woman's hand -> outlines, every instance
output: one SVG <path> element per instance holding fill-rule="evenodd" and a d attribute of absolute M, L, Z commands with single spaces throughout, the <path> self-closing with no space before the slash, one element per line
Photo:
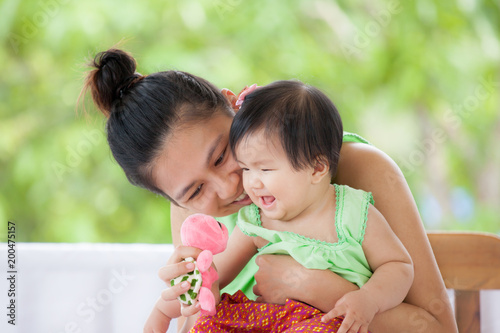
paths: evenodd
<path fill-rule="evenodd" d="M 167 262 L 166 266 L 161 268 L 158 273 L 159 277 L 167 284 L 168 288 L 161 293 L 161 299 L 166 302 L 177 300 L 178 297 L 188 291 L 190 287 L 189 283 L 185 281 L 170 287 L 170 280 L 194 270 L 195 266 L 192 262 L 188 262 L 182 261 L 186 258 L 191 257 L 196 260 L 201 251 L 200 249 L 192 247 L 182 246 L 177 246 L 172 255 Z M 182 305 L 181 308 L 181 314 L 186 317 L 197 313 L 200 309 L 198 301 L 190 306 Z"/>
<path fill-rule="evenodd" d="M 307 283 L 307 277 L 304 267 L 295 261 L 292 257 L 284 255 L 261 255 L 256 258 L 256 262 L 259 267 L 259 269 L 255 275 L 256 284 L 253 288 L 254 293 L 258 296 L 257 302 L 284 304 L 287 298 L 292 299 L 297 299 L 298 295 L 298 290 Z"/>
<path fill-rule="evenodd" d="M 306 303 L 319 309 L 324 312 L 331 310 L 342 296 L 351 291 L 358 290 L 359 288 L 331 271 L 325 270 L 308 269 L 297 262 L 291 257 L 286 255 L 261 255 L 256 258 L 256 262 L 259 267 L 258 271 L 255 275 L 256 284 L 254 287 L 254 293 L 258 296 L 257 301 L 268 303 L 284 304 L 287 299 L 293 299 Z"/>
<path fill-rule="evenodd" d="M 197 248 L 184 246 L 177 246 L 168 261 L 166 265 L 159 270 L 158 274 L 161 279 L 166 282 L 167 285 L 170 286 L 170 280 L 187 273 L 193 271 L 194 267 L 194 263 L 182 261 L 186 258 L 192 257 L 196 260 L 198 256 L 201 252 L 201 250 Z M 179 285 L 177 285 L 169 289 L 174 289 L 173 293 L 175 293 L 178 288 L 174 288 Z M 175 297 L 169 299 L 174 299 L 182 293 L 178 293 Z"/>

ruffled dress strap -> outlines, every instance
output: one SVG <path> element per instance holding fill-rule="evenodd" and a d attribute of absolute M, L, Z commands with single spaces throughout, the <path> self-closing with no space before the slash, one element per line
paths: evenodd
<path fill-rule="evenodd" d="M 374 200 L 371 193 L 355 189 L 345 185 L 340 185 L 334 184 L 336 191 L 336 215 L 335 219 L 336 223 L 336 228 L 339 239 L 343 239 L 350 238 L 362 245 L 362 243 L 364 238 L 368 216 L 368 209 L 370 204 L 374 205 Z"/>
<path fill-rule="evenodd" d="M 262 226 L 259 208 L 254 203 L 241 209 L 240 210 L 238 215 L 237 224 L 241 231 L 248 236 L 255 237 L 260 237 L 270 242 L 278 242 L 282 241 L 282 237 L 279 235 L 283 232 L 267 229 Z"/>
<path fill-rule="evenodd" d="M 344 131 L 343 134 L 343 142 L 354 142 L 367 144 L 371 145 L 371 143 L 367 140 L 361 136 L 355 133 L 348 132 Z"/>

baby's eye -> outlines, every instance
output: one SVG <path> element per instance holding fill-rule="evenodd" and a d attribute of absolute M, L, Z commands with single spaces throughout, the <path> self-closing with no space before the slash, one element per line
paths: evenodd
<path fill-rule="evenodd" d="M 247 168 L 242 168 L 242 171 L 249 171 L 249 169 Z"/>
<path fill-rule="evenodd" d="M 203 184 L 202 184 L 198 186 L 194 193 L 190 196 L 188 200 L 192 200 L 193 199 L 197 196 L 198 196 L 201 191 L 201 190 L 203 186 Z"/>
<path fill-rule="evenodd" d="M 225 156 L 226 150 L 228 148 L 224 149 L 224 150 L 215 162 L 215 166 L 217 166 L 221 164 Z"/>

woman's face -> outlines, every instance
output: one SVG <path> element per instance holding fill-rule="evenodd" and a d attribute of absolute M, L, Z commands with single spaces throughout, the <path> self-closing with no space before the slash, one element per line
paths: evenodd
<path fill-rule="evenodd" d="M 153 176 L 158 187 L 181 206 L 193 211 L 214 216 L 225 216 L 236 212 L 241 208 L 251 203 L 249 197 L 244 193 L 241 174 L 241 169 L 235 161 L 229 149 L 229 134 L 232 118 L 222 114 L 218 114 L 205 122 L 192 125 L 182 125 L 173 131 L 172 135 L 167 138 L 162 152 L 153 167 Z"/>

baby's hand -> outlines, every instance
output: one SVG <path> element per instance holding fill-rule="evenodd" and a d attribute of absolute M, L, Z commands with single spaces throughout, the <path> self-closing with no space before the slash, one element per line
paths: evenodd
<path fill-rule="evenodd" d="M 322 322 L 327 322 L 335 318 L 343 315 L 344 319 L 337 333 L 367 333 L 369 325 L 376 313 L 379 312 L 379 307 L 366 291 L 361 289 L 346 294 L 340 299 L 337 302 L 334 308 L 322 317 Z"/>

